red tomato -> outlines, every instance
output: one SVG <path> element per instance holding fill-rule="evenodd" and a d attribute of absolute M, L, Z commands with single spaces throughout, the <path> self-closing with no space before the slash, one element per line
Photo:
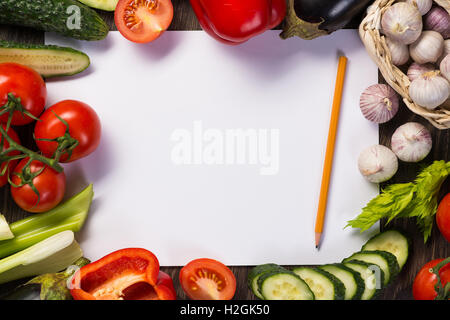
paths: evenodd
<path fill-rule="evenodd" d="M 8 165 L 7 162 L 3 162 L 0 167 L 0 187 L 2 187 L 8 183 L 8 176 L 14 169 L 17 163 L 17 160 L 12 160 L 14 161 L 9 161 Z M 8 136 L 13 139 L 16 143 L 20 144 L 20 141 L 18 136 L 15 131 L 11 128 L 7 131 Z M 3 143 L 3 150 L 5 150 L 9 147 L 9 143 L 4 138 Z M 12 156 L 17 155 L 21 152 L 15 151 L 13 151 L 8 153 L 9 156 Z M 6 164 L 8 167 L 4 175 L 2 175 L 3 169 L 4 171 Z M 6 131 L 6 125 L 2 124 L 3 129 Z"/>
<path fill-rule="evenodd" d="M 421 270 L 417 274 L 413 284 L 413 295 L 415 300 L 433 300 L 438 296 L 435 290 L 435 286 L 437 282 L 437 277 L 430 269 L 436 266 L 440 262 L 445 259 L 437 259 L 429 262 L 423 266 Z M 450 280 L 450 263 L 441 268 L 439 273 L 441 280 L 442 285 L 446 285 Z"/>
<path fill-rule="evenodd" d="M 128 40 L 138 43 L 145 43 L 150 42 L 158 38 L 171 24 L 173 17 L 173 8 L 171 0 L 119 0 L 115 12 L 115 23 L 120 33 Z"/>
<path fill-rule="evenodd" d="M 29 159 L 25 158 L 20 161 L 11 177 L 12 182 L 19 187 L 11 185 L 11 193 L 14 200 L 19 207 L 26 211 L 35 213 L 48 211 L 60 203 L 63 198 L 65 192 L 66 180 L 64 172 L 58 173 L 53 169 L 36 160 L 32 162 L 29 168 L 31 173 L 35 173 L 43 169 L 43 171 L 37 176 L 33 178 L 32 182 L 39 193 L 39 197 L 28 184 L 21 186 L 19 186 L 23 179 L 14 173 L 22 173 L 22 170 L 27 163 Z"/>
<path fill-rule="evenodd" d="M 230 269 L 223 264 L 215 260 L 209 259 L 198 259 L 192 261 L 180 270 L 180 282 L 183 289 L 190 298 L 194 300 L 231 300 L 235 294 L 236 288 L 236 280 L 234 275 Z"/>
<path fill-rule="evenodd" d="M 448 193 L 443 199 L 440 203 L 437 212 L 436 217 L 436 221 L 439 229 L 442 234 L 445 238 L 446 240 L 450 242 L 450 193 Z"/>
<path fill-rule="evenodd" d="M 47 95 L 45 82 L 39 74 L 31 68 L 15 63 L 2 63 L 0 66 L 0 112 L 4 110 L 8 102 L 8 94 L 12 94 L 16 99 L 20 99 L 20 104 L 22 105 L 24 110 L 37 117 L 41 114 L 45 106 Z M 18 111 L 14 111 L 11 123 L 13 125 L 24 125 L 34 121 L 31 117 L 24 115 Z M 8 120 L 9 113 L 7 112 L 0 116 L 0 122 L 6 123 Z M 15 105 L 10 100 L 9 105 Z"/>
<path fill-rule="evenodd" d="M 78 145 L 73 150 L 69 159 L 69 152 L 63 152 L 59 162 L 71 162 L 84 157 L 93 152 L 98 146 L 100 142 L 101 132 L 101 126 L 99 118 L 93 109 L 85 103 L 73 100 L 64 100 L 52 106 L 45 111 L 36 124 L 34 132 L 37 146 L 46 157 L 53 157 L 58 147 L 58 142 L 52 141 L 44 141 L 39 139 L 54 139 L 64 136 L 66 131 L 66 126 L 56 115 L 63 119 L 68 124 L 70 136 L 78 141 Z"/>

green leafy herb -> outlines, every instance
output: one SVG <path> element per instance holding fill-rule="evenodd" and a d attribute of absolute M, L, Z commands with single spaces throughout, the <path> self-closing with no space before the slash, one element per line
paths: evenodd
<path fill-rule="evenodd" d="M 425 243 L 431 234 L 434 218 L 438 205 L 438 194 L 442 184 L 450 173 L 450 162 L 440 161 L 436 161 L 421 172 L 413 183 L 394 184 L 389 186 L 379 195 L 370 201 L 359 216 L 353 220 L 349 221 L 347 227 L 359 228 L 363 231 L 367 230 L 381 219 L 386 218 L 387 224 L 396 218 L 404 218 L 415 217 L 418 225 L 424 236 Z"/>

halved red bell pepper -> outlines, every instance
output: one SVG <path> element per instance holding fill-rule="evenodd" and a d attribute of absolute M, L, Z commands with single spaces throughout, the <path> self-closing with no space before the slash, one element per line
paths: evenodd
<path fill-rule="evenodd" d="M 76 300 L 175 300 L 176 296 L 172 280 L 167 274 L 159 271 L 159 263 L 155 255 L 148 250 L 137 248 L 129 248 L 116 251 L 95 262 L 89 264 L 81 268 L 72 279 L 71 295 Z"/>
<path fill-rule="evenodd" d="M 285 0 L 190 0 L 191 5 L 203 29 L 210 35 L 221 42 L 232 45 L 240 44 L 257 35 L 280 24 L 286 14 L 286 4 Z"/>

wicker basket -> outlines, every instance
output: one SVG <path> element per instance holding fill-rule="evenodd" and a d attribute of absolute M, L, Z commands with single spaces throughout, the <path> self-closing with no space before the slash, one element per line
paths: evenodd
<path fill-rule="evenodd" d="M 393 4 L 396 0 L 377 0 L 368 8 L 367 15 L 362 22 L 359 29 L 360 36 L 367 50 L 371 57 L 378 66 L 383 76 L 388 84 L 403 97 L 404 102 L 411 111 L 425 118 L 429 121 L 436 127 L 440 129 L 450 129 L 450 109 L 438 108 L 434 110 L 430 110 L 417 105 L 412 100 L 409 95 L 409 90 L 410 81 L 406 75 L 398 68 L 392 64 L 391 55 L 386 43 L 385 36 L 380 34 L 381 24 L 381 19 L 383 12 Z M 433 0 L 438 4 L 444 8 L 450 13 L 450 0 Z"/>

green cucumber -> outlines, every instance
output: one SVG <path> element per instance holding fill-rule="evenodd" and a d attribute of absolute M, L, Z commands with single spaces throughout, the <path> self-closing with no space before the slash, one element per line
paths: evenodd
<path fill-rule="evenodd" d="M 355 253 L 342 261 L 344 262 L 352 260 L 357 260 L 366 262 L 371 264 L 375 264 L 379 266 L 382 270 L 384 274 L 384 286 L 386 287 L 397 275 L 400 269 L 396 257 L 392 254 L 386 251 L 376 250 L 378 251 L 363 251 Z"/>
<path fill-rule="evenodd" d="M 297 267 L 292 271 L 296 274 L 307 283 L 310 288 L 313 292 L 316 300 L 343 300 L 345 295 L 345 288 L 343 283 L 336 277 L 326 271 L 320 269 L 316 269 L 305 267 Z"/>
<path fill-rule="evenodd" d="M 24 26 L 30 27 L 45 31 L 55 32 L 65 36 L 81 40 L 99 40 L 103 39 L 107 36 L 109 29 L 107 24 L 101 18 L 96 11 L 74 0 L 2 0 L 0 3 L 0 24 Z"/>
<path fill-rule="evenodd" d="M 276 264 L 271 263 L 267 264 L 259 265 L 255 267 L 249 272 L 248 279 L 248 285 L 251 290 L 255 295 L 256 296 L 261 299 L 265 299 L 264 298 L 260 291 L 259 292 L 258 281 L 259 277 L 264 274 L 269 272 L 287 270 Z"/>
<path fill-rule="evenodd" d="M 360 300 L 365 288 L 365 284 L 359 273 L 350 268 L 349 268 L 342 264 L 330 264 L 317 267 L 333 275 L 337 278 L 343 283 L 345 288 L 344 300 Z"/>
<path fill-rule="evenodd" d="M 409 255 L 409 247 L 410 239 L 401 232 L 397 230 L 389 230 L 380 233 L 371 238 L 361 249 L 363 251 L 367 251 L 380 250 L 389 252 L 393 254 L 397 259 L 400 269 L 403 267 L 407 260 Z"/>
<path fill-rule="evenodd" d="M 71 48 L 51 45 L 44 45 L 22 44 L 4 41 L 0 41 L 0 63 L 9 62 L 19 63 L 20 64 L 25 65 L 37 71 L 42 76 L 46 78 L 61 76 L 67 76 L 79 73 L 86 69 L 90 64 L 90 58 L 84 53 Z"/>
<path fill-rule="evenodd" d="M 258 280 L 258 288 L 265 300 L 314 300 L 314 294 L 306 283 L 298 276 L 294 273 L 288 270 L 282 271 L 274 271 L 266 273 L 260 276 Z"/>
<path fill-rule="evenodd" d="M 102 10 L 109 11 L 114 11 L 117 5 L 118 1 L 119 0 L 78 0 L 82 3 L 90 7 Z"/>
<path fill-rule="evenodd" d="M 384 274 L 382 270 L 377 267 L 375 267 L 371 264 L 361 261 L 355 260 L 351 260 L 344 263 L 345 266 L 359 273 L 361 277 L 364 281 L 365 286 L 364 291 L 361 297 L 362 300 L 369 300 L 375 298 L 381 290 L 384 279 Z"/>

